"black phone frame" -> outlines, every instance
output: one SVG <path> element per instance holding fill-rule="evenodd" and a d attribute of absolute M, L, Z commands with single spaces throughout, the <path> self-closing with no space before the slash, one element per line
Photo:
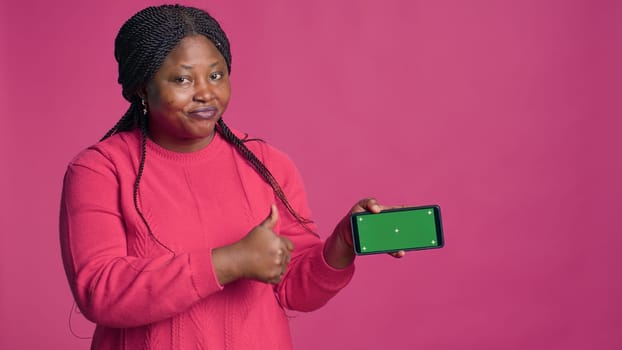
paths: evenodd
<path fill-rule="evenodd" d="M 397 252 L 401 250 L 406 251 L 438 249 L 444 247 L 445 243 L 444 235 L 441 217 L 441 210 L 439 205 L 433 204 L 434 205 L 417 206 L 383 210 L 379 213 L 373 213 L 368 211 L 351 214 L 350 219 L 354 251 L 356 255 L 368 255 Z M 434 213 L 438 245 L 434 246 L 418 247 L 406 247 L 402 249 L 394 250 L 381 251 L 361 252 L 358 228 L 358 222 L 357 218 L 360 216 L 371 215 L 381 215 L 385 213 L 404 211 L 421 210 L 427 210 L 432 209 Z"/>

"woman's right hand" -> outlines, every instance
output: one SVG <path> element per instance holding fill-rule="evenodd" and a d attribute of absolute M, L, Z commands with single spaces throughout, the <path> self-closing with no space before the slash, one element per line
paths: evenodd
<path fill-rule="evenodd" d="M 263 222 L 254 228 L 241 240 L 225 247 L 214 249 L 212 253 L 213 263 L 219 283 L 223 285 L 241 278 L 247 278 L 274 284 L 279 283 L 286 271 L 294 245 L 289 239 L 276 235 L 273 230 L 278 220 L 278 211 L 275 205 L 272 205 L 270 214 Z"/>

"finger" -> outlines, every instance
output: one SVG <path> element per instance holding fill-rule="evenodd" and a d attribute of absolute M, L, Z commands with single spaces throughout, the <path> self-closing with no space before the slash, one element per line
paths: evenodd
<path fill-rule="evenodd" d="M 400 258 L 404 257 L 406 253 L 404 252 L 406 251 L 401 250 L 397 252 L 390 253 L 391 256 L 395 258 Z"/>
<path fill-rule="evenodd" d="M 276 205 L 272 204 L 271 207 L 269 216 L 261 223 L 261 225 L 268 228 L 272 230 L 275 227 L 279 217 L 278 210 L 276 207 Z"/>
<path fill-rule="evenodd" d="M 279 278 L 280 279 L 282 280 L 285 275 L 287 272 L 287 266 L 284 266 L 282 270 L 281 271 Z"/>
<path fill-rule="evenodd" d="M 293 242 L 289 239 L 281 236 L 281 240 L 286 249 L 290 252 L 294 250 L 294 246 Z"/>
<path fill-rule="evenodd" d="M 360 201 L 359 202 L 357 206 L 360 207 L 360 210 L 356 210 L 353 212 L 368 211 L 374 213 L 379 213 L 382 209 L 375 198 L 367 198 Z"/>
<path fill-rule="evenodd" d="M 282 249 L 278 249 L 275 259 L 275 264 L 280 265 L 285 261 L 284 252 L 284 250 Z"/>
<path fill-rule="evenodd" d="M 272 284 L 276 284 L 280 283 L 283 278 L 285 274 L 285 270 L 283 270 L 280 274 L 275 277 L 274 277 L 267 281 Z"/>
<path fill-rule="evenodd" d="M 368 211 L 374 213 L 378 213 L 382 211 L 393 209 L 400 209 L 408 207 L 407 205 L 389 206 L 381 205 L 375 198 L 372 197 L 361 200 L 356 206 L 361 208 L 359 210 L 355 210 L 352 212 L 357 212 Z"/>
<path fill-rule="evenodd" d="M 283 255 L 279 265 L 280 265 L 282 269 L 286 269 L 290 261 L 291 257 L 289 251 L 286 251 L 284 255 Z"/>

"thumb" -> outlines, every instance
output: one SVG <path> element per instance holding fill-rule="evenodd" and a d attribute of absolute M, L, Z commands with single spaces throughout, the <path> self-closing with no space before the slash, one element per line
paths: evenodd
<path fill-rule="evenodd" d="M 275 204 L 272 204 L 271 207 L 270 213 L 266 219 L 261 223 L 261 225 L 272 230 L 275 227 L 279 217 L 278 210 Z"/>

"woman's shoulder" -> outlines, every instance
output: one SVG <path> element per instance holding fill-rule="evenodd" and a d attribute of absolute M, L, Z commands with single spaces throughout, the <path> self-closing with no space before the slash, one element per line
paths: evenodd
<path fill-rule="evenodd" d="M 109 162 L 114 163 L 122 159 L 127 159 L 131 158 L 138 148 L 140 141 L 140 136 L 138 132 L 134 131 L 124 131 L 113 135 L 90 146 L 81 151 L 70 161 L 70 165 L 89 165 L 94 163 Z"/>
<path fill-rule="evenodd" d="M 298 168 L 290 156 L 285 152 L 264 139 L 232 129 L 234 133 L 244 144 L 268 169 L 281 185 L 287 185 L 294 179 L 300 179 L 299 169 Z"/>
<path fill-rule="evenodd" d="M 264 162 L 269 163 L 292 163 L 291 159 L 287 153 L 272 144 L 268 141 L 264 139 L 235 129 L 231 129 L 234 134 L 241 140 L 248 149 Z"/>

